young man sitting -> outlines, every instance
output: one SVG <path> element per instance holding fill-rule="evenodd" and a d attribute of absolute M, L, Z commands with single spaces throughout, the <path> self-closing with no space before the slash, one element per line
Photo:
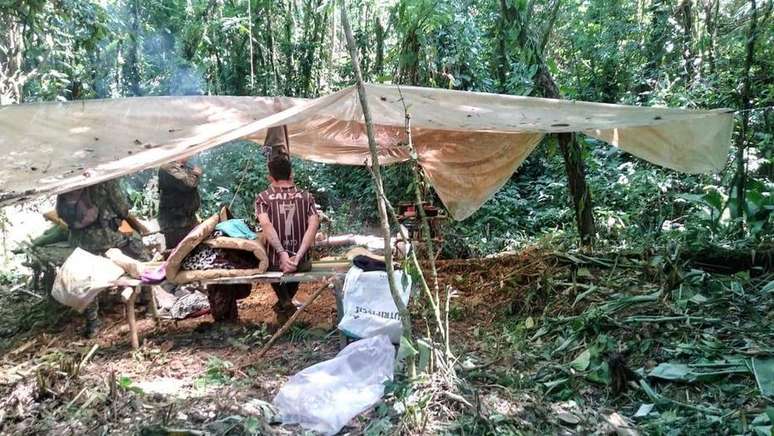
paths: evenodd
<path fill-rule="evenodd" d="M 255 205 L 256 215 L 266 242 L 270 270 L 288 273 L 308 271 L 311 266 L 309 251 L 314 243 L 319 224 L 314 198 L 309 192 L 298 189 L 293 183 L 290 159 L 283 155 L 279 155 L 270 160 L 268 164 L 270 187 L 258 195 Z M 279 283 L 271 285 L 279 300 L 274 307 L 279 326 L 285 323 L 295 310 L 292 300 L 298 288 L 299 283 Z"/>

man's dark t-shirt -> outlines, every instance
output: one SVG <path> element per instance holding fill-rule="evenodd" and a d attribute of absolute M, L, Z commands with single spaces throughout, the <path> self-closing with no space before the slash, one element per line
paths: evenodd
<path fill-rule="evenodd" d="M 175 162 L 162 165 L 159 170 L 159 192 L 160 196 L 159 207 L 159 223 L 162 228 L 188 228 L 197 225 L 196 214 L 202 204 L 198 190 L 199 176 L 193 172 L 192 167 Z"/>
<path fill-rule="evenodd" d="M 266 213 L 275 229 L 282 245 L 291 257 L 297 252 L 308 228 L 308 220 L 310 216 L 317 215 L 313 196 L 306 191 L 298 189 L 294 186 L 288 187 L 272 187 L 260 193 L 256 200 L 255 207 L 256 217 L 262 213 Z M 267 251 L 271 269 L 278 269 L 280 264 L 279 254 L 267 243 Z M 310 254 L 306 253 L 303 259 L 299 259 L 299 263 L 307 262 Z"/>
<path fill-rule="evenodd" d="M 201 205 L 201 199 L 198 190 L 199 176 L 191 166 L 182 164 L 178 162 L 171 162 L 160 167 L 158 174 L 159 190 L 160 197 L 158 219 L 160 228 L 165 237 L 168 248 L 173 248 L 199 223 L 196 214 Z"/>

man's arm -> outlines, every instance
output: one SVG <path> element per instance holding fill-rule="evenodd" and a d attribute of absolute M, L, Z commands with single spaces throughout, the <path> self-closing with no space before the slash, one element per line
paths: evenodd
<path fill-rule="evenodd" d="M 142 236 L 146 236 L 150 234 L 150 232 L 147 227 L 144 226 L 141 221 L 134 216 L 130 214 L 124 218 L 130 226 Z"/>
<path fill-rule="evenodd" d="M 280 253 L 280 259 L 281 263 L 280 267 L 284 273 L 289 259 L 289 255 L 282 245 L 276 230 L 271 222 L 267 213 L 262 212 L 258 214 L 258 220 L 261 226 L 261 230 L 267 242 L 276 252 Z"/>
<path fill-rule="evenodd" d="M 313 245 L 319 226 L 319 216 L 315 214 L 308 217 L 308 227 L 304 235 L 300 246 L 297 253 L 290 261 L 297 266 L 299 262 Z"/>

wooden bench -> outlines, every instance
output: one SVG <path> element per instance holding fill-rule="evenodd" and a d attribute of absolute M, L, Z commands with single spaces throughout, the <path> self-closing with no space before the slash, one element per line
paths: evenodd
<path fill-rule="evenodd" d="M 344 278 L 350 262 L 317 262 L 312 264 L 312 270 L 308 272 L 285 274 L 278 272 L 269 272 L 247 276 L 212 279 L 198 282 L 203 285 L 224 284 L 239 284 L 282 283 L 300 283 L 317 282 L 329 279 L 336 300 L 337 318 L 337 324 L 343 314 L 342 293 Z M 144 290 L 149 297 L 150 311 L 157 327 L 160 319 L 151 286 L 142 283 L 138 280 L 129 278 L 121 278 L 114 285 L 124 288 L 122 296 L 126 306 L 126 314 L 129 327 L 131 345 L 133 349 L 139 348 L 139 337 L 137 326 L 135 308 L 136 299 Z M 346 338 L 340 333 L 340 345 L 346 345 Z"/>

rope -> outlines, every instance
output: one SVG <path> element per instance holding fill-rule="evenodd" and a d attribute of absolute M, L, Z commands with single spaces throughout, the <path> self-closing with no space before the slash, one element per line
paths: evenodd
<path fill-rule="evenodd" d="M 250 167 L 252 163 L 252 160 L 248 158 L 248 159 L 243 169 L 241 174 L 239 183 L 229 204 L 228 208 L 231 210 L 233 204 L 236 198 L 237 197 L 242 186 L 246 176 L 248 167 Z"/>

